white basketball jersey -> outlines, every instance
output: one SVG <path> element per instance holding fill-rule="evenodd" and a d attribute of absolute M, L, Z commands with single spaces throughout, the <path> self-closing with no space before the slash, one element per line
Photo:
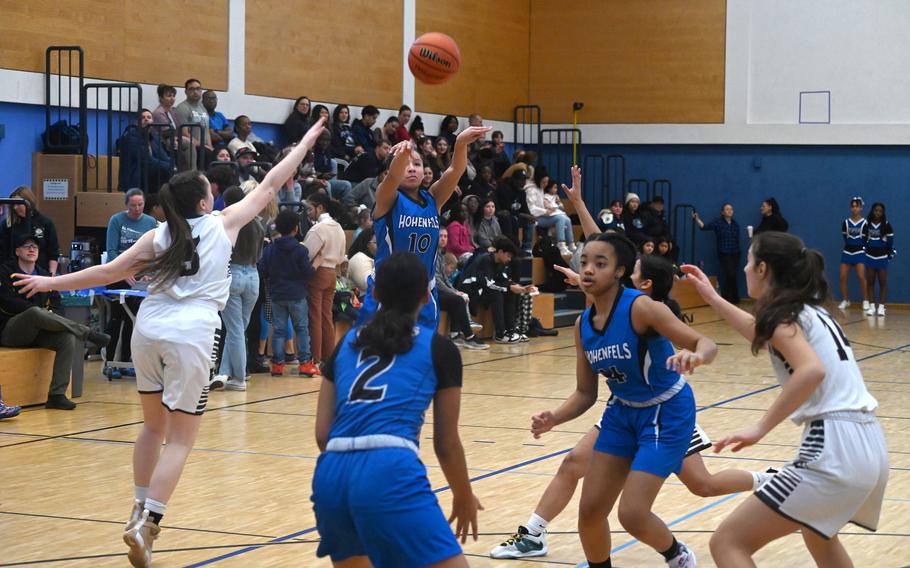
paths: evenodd
<path fill-rule="evenodd" d="M 827 413 L 841 411 L 860 411 L 873 412 L 878 406 L 877 401 L 868 391 L 848 340 L 839 324 L 822 308 L 806 305 L 799 316 L 799 324 L 809 343 L 823 364 L 826 371 L 825 378 L 807 401 L 800 406 L 790 417 L 795 423 L 800 424 L 812 417 Z M 780 383 L 785 385 L 793 371 L 790 366 L 780 353 L 773 349 L 769 344 L 773 369 Z"/>
<path fill-rule="evenodd" d="M 231 279 L 229 271 L 229 263 L 232 251 L 232 245 L 225 231 L 220 214 L 216 213 L 188 219 L 196 245 L 194 258 L 187 260 L 181 275 L 171 283 L 164 285 L 157 284 L 150 287 L 148 298 L 144 303 L 180 304 L 211 304 L 218 312 L 223 309 L 228 299 Z M 153 242 L 156 255 L 161 253 L 170 245 L 171 239 L 167 223 L 162 223 L 156 230 Z"/>

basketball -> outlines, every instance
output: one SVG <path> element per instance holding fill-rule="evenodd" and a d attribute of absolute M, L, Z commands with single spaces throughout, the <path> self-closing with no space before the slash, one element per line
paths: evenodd
<path fill-rule="evenodd" d="M 415 78 L 423 83 L 432 85 L 444 83 L 456 74 L 460 65 L 460 51 L 454 40 L 447 35 L 436 32 L 430 32 L 420 36 L 411 46 L 408 57 L 408 65 Z"/>

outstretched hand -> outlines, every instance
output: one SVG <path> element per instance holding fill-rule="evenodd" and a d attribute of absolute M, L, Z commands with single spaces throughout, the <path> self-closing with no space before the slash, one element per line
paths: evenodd
<path fill-rule="evenodd" d="M 304 136 L 301 142 L 303 144 L 309 149 L 313 148 L 320 135 L 325 131 L 325 118 L 321 117 L 313 124 Z"/>
<path fill-rule="evenodd" d="M 16 273 L 11 276 L 15 279 L 13 285 L 20 288 L 18 294 L 25 294 L 27 298 L 32 298 L 35 294 L 52 291 L 51 281 L 51 277 L 21 274 Z"/>
<path fill-rule="evenodd" d="M 718 294 L 710 280 L 698 266 L 689 264 L 685 264 L 680 267 L 681 271 L 688 276 L 687 280 L 693 283 L 697 292 L 706 300 L 712 298 Z"/>
<path fill-rule="evenodd" d="M 731 450 L 735 453 L 746 447 L 754 445 L 762 439 L 766 433 L 759 425 L 754 425 L 743 430 L 734 433 L 714 441 L 714 453 L 718 453 L 728 446 L 731 446 Z"/>
<path fill-rule="evenodd" d="M 578 273 L 569 268 L 554 264 L 553 267 L 556 270 L 564 274 L 565 276 L 564 282 L 572 286 L 578 286 L 580 283 L 580 277 Z"/>
<path fill-rule="evenodd" d="M 571 189 L 564 184 L 561 185 L 562 190 L 573 204 L 582 200 L 581 169 L 581 168 L 574 164 L 571 169 L 572 183 Z"/>
<path fill-rule="evenodd" d="M 486 134 L 492 130 L 492 127 L 471 126 L 459 133 L 456 139 L 456 144 L 461 144 L 468 145 L 479 139 L 483 138 Z"/>

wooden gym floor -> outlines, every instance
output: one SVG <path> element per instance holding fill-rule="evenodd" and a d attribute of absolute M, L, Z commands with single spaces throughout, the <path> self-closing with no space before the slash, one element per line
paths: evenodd
<path fill-rule="evenodd" d="M 319 380 L 255 375 L 247 392 L 217 392 L 211 395 L 199 439 L 168 510 L 155 554 L 155 566 L 330 566 L 314 556 L 318 539 L 309 499 L 311 478 L 317 455 L 313 427 Z M 126 565 L 125 548 L 119 537 L 132 502 L 131 447 L 143 419 L 131 379 L 107 383 L 94 362 L 86 370 L 86 392 L 73 412 L 28 409 L 15 419 L 0 422 L 0 566 L 43 565 L 98 567 Z M 461 430 L 475 491 L 486 509 L 480 516 L 481 538 L 464 547 L 472 567 L 576 566 L 584 560 L 576 532 L 577 493 L 568 509 L 551 524 L 549 557 L 525 561 L 496 561 L 487 557 L 488 551 L 525 522 L 563 457 L 602 412 L 602 402 L 584 416 L 535 441 L 528 431 L 531 414 L 558 405 L 574 386 L 574 346 L 568 328 L 555 338 L 536 339 L 519 346 L 494 346 L 487 352 L 464 352 L 465 376 Z M 884 318 L 867 318 L 852 310 L 845 327 L 870 389 L 882 404 L 878 414 L 889 441 L 891 475 L 878 534 L 848 525 L 841 535 L 857 566 L 898 567 L 910 565 L 910 439 L 904 434 L 910 424 L 910 313 L 893 310 Z M 695 325 L 721 345 L 715 365 L 701 369 L 691 378 L 699 406 L 698 421 L 713 438 L 755 421 L 778 393 L 767 356 L 751 357 L 748 345 L 708 309 L 695 310 Z M 745 495 L 703 499 L 692 495 L 672 476 L 657 500 L 656 511 L 697 554 L 700 566 L 713 566 L 707 547 L 711 532 Z M 740 455 L 705 453 L 708 469 L 737 468 L 759 470 L 788 461 L 795 453 L 800 431 L 789 422 Z M 614 565 L 620 567 L 664 565 L 656 553 L 623 532 L 613 516 Z M 759 565 L 806 566 L 812 563 L 796 534 L 767 547 L 757 558 Z M 432 419 L 424 428 L 422 456 L 447 514 L 451 497 L 431 449 Z"/>

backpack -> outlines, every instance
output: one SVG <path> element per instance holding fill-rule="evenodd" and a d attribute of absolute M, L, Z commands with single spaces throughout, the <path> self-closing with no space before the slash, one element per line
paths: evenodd
<path fill-rule="evenodd" d="M 45 153 L 58 154 L 79 154 L 82 150 L 82 138 L 79 125 L 69 125 L 66 120 L 59 120 L 49 126 L 47 130 L 42 135 L 43 147 Z"/>

